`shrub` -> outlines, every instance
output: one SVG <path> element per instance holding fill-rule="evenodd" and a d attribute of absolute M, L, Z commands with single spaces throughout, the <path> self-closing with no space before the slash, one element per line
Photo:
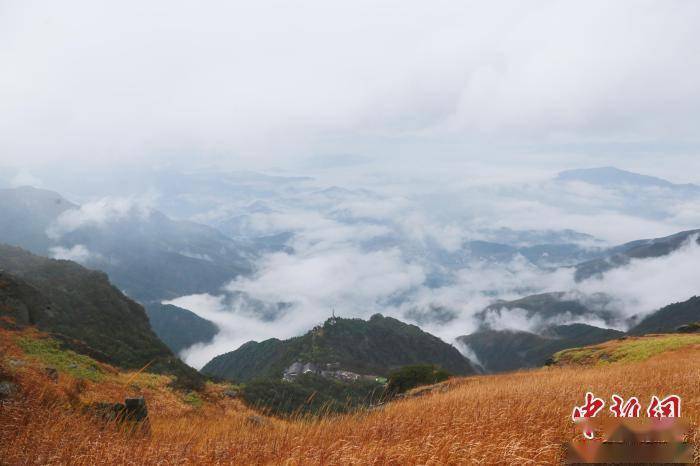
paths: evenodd
<path fill-rule="evenodd" d="M 450 373 L 433 365 L 413 365 L 403 367 L 391 373 L 388 378 L 387 389 L 388 394 L 393 395 L 405 392 L 418 386 L 432 384 L 446 380 L 450 377 Z"/>
<path fill-rule="evenodd" d="M 277 416 L 303 415 L 307 414 L 318 415 L 351 411 L 362 406 L 367 406 L 378 400 L 382 394 L 382 386 L 373 381 L 342 382 L 328 379 L 317 375 L 307 374 L 298 377 L 293 383 L 277 379 L 261 379 L 255 380 L 245 385 L 242 390 L 243 399 L 248 405 Z"/>

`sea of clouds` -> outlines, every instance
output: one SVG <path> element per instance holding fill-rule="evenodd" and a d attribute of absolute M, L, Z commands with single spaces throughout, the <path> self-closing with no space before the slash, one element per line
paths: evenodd
<path fill-rule="evenodd" d="M 473 259 L 465 246 L 470 240 L 485 240 L 523 246 L 545 242 L 575 242 L 582 248 L 599 248 L 645 237 L 664 236 L 700 225 L 700 219 L 690 205 L 695 201 L 656 189 L 615 189 L 578 183 L 560 183 L 548 178 L 535 181 L 474 184 L 464 182 L 441 187 L 417 181 L 402 187 L 400 183 L 366 186 L 361 189 L 309 189 L 288 197 L 269 197 L 265 207 L 244 215 L 236 208 L 236 231 L 226 232 L 255 236 L 291 233 L 285 249 L 263 255 L 255 265 L 255 273 L 232 280 L 218 295 L 188 295 L 170 301 L 214 322 L 221 329 L 213 342 L 188 348 L 182 355 L 187 362 L 198 368 L 217 355 L 234 349 L 247 341 L 300 335 L 332 315 L 366 318 L 377 312 L 412 322 L 450 342 L 477 329 L 474 315 L 498 299 L 516 299 L 533 293 L 563 291 L 586 295 L 609 294 L 621 321 L 630 316 L 647 314 L 671 302 L 687 299 L 698 292 L 695 269 L 700 251 L 693 241 L 666 257 L 633 261 L 628 265 L 578 284 L 574 279 L 574 269 L 565 264 L 536 265 L 518 254 L 507 260 Z M 531 330 L 542 325 L 514 310 L 504 313 L 492 327 Z M 250 299 L 268 303 L 286 303 L 277 315 L 261 317 L 250 305 Z M 227 224 L 227 209 L 217 209 L 218 215 L 209 216 L 210 224 Z M 584 322 L 596 325 L 606 325 L 599 318 L 572 318 L 558 323 Z M 560 232 L 568 229 L 592 235 L 571 238 Z M 639 199 L 649 199 L 648 209 L 639 211 Z M 630 208 L 630 196 L 637 200 Z"/>

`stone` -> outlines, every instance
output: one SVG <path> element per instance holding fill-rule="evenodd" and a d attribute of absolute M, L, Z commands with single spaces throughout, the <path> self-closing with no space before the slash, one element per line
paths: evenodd
<path fill-rule="evenodd" d="M 150 426 L 146 401 L 142 396 L 135 398 L 126 398 L 124 403 L 114 403 L 98 402 L 90 404 L 86 407 L 86 411 L 93 414 L 99 419 L 105 422 L 114 422 L 119 425 L 125 427 L 129 431 L 133 433 L 139 433 L 148 435 L 150 432 Z"/>
<path fill-rule="evenodd" d="M 148 419 L 148 412 L 145 400 L 142 396 L 137 398 L 125 398 L 125 407 L 124 414 L 126 419 L 138 422 L 142 422 Z"/>
<path fill-rule="evenodd" d="M 239 394 L 238 391 L 234 390 L 227 390 L 223 392 L 224 396 L 231 398 L 237 398 Z"/>
<path fill-rule="evenodd" d="M 0 384 L 0 399 L 8 398 L 15 394 L 18 390 L 17 385 L 11 382 L 7 381 L 2 381 Z"/>

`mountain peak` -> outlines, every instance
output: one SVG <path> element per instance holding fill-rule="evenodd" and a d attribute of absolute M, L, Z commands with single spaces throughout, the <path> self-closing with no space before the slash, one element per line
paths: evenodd
<path fill-rule="evenodd" d="M 418 364 L 435 364 L 455 374 L 473 374 L 474 369 L 469 361 L 457 349 L 434 336 L 421 330 L 417 327 L 376 313 L 368 320 L 356 318 L 337 318 L 327 320 L 323 326 L 319 325 L 304 335 L 286 340 L 271 339 L 259 343 L 249 342 L 234 351 L 218 356 L 202 368 L 202 373 L 223 378 L 243 382 L 258 378 L 281 378 L 284 369 L 295 362 L 320 364 L 337 363 L 341 369 L 361 374 L 387 375 L 391 370 L 407 365 Z"/>

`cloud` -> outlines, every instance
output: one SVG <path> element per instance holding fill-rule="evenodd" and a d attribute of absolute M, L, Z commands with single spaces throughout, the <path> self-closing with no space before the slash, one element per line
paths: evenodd
<path fill-rule="evenodd" d="M 57 259 L 74 261 L 84 265 L 88 264 L 92 260 L 101 259 L 101 255 L 92 252 L 85 246 L 81 244 L 68 248 L 58 246 L 50 248 L 50 257 Z"/>
<path fill-rule="evenodd" d="M 26 170 L 20 170 L 10 179 L 9 183 L 10 187 L 32 186 L 33 187 L 41 187 L 43 184 L 41 180 Z"/>
<path fill-rule="evenodd" d="M 392 298 L 421 284 L 425 278 L 420 266 L 404 263 L 396 250 L 365 253 L 358 249 L 338 248 L 331 251 L 323 250 L 319 252 L 313 249 L 301 255 L 279 253 L 267 255 L 258 266 L 258 271 L 253 277 L 239 278 L 226 286 L 231 293 L 244 293 L 254 299 L 269 303 L 287 302 L 291 305 L 277 320 L 266 321 L 246 308 L 240 300 L 229 300 L 224 296 L 200 295 L 180 298 L 172 301 L 175 305 L 184 307 L 216 323 L 223 330 L 212 344 L 190 348 L 185 356 L 188 363 L 199 367 L 221 352 L 235 349 L 246 341 L 274 336 L 280 338 L 301 334 L 330 316 L 333 308 L 339 316 L 358 316 L 367 317 L 375 312 L 385 311 Z"/>
<path fill-rule="evenodd" d="M 250 339 L 285 338 L 301 334 L 327 318 L 333 308 L 341 316 L 366 318 L 377 311 L 413 323 L 449 342 L 478 328 L 473 316 L 498 299 L 511 300 L 535 293 L 564 291 L 584 300 L 603 292 L 610 298 L 609 309 L 620 313 L 619 319 L 607 323 L 618 326 L 631 314 L 645 314 L 671 302 L 690 297 L 695 287 L 691 270 L 695 254 L 693 244 L 666 258 L 636 262 L 625 268 L 610 272 L 598 281 L 575 283 L 573 268 L 543 268 L 516 254 L 510 261 L 475 260 L 468 253 L 464 242 L 476 239 L 519 245 L 572 242 L 594 249 L 605 245 L 596 239 L 563 229 L 573 228 L 598 235 L 612 243 L 677 232 L 680 224 L 665 223 L 678 212 L 690 209 L 690 199 L 678 199 L 664 192 L 602 188 L 583 183 L 556 183 L 539 179 L 517 182 L 510 178 L 491 184 L 451 181 L 442 187 L 429 182 L 396 183 L 388 190 L 333 190 L 332 200 L 315 187 L 295 191 L 293 196 L 276 195 L 266 199 L 265 208 L 248 215 L 246 234 L 252 237 L 292 232 L 284 250 L 264 255 L 257 261 L 253 275 L 233 280 L 221 296 L 182 297 L 173 302 L 215 322 L 222 330 L 212 344 L 194 346 L 184 354 L 190 364 L 200 366 L 219 353 L 233 350 Z M 489 316 L 493 328 L 533 331 L 550 324 L 584 323 L 606 327 L 606 322 L 592 316 L 561 315 L 549 321 L 530 319 L 518 309 Z M 628 206 L 629 200 L 650 199 L 664 208 L 647 217 Z M 274 307 L 278 303 L 286 303 L 283 313 L 258 313 L 252 299 Z M 433 309 L 439 309 L 439 318 L 430 318 Z M 668 282 L 664 290 L 652 284 Z M 226 222 L 226 212 L 217 221 Z"/>
<path fill-rule="evenodd" d="M 580 291 L 587 294 L 606 293 L 616 298 L 619 310 L 625 317 L 636 315 L 643 316 L 674 302 L 684 301 L 700 293 L 700 287 L 697 274 L 700 257 L 700 248 L 695 237 L 691 237 L 681 248 L 666 256 L 644 259 L 633 259 L 628 265 L 608 271 L 600 278 L 592 278 L 578 285 Z"/>
<path fill-rule="evenodd" d="M 423 160 L 442 151 L 446 140 L 464 141 L 545 143 L 698 141 L 693 121 L 698 121 L 700 54 L 696 53 L 700 7 L 696 2 L 644 1 L 640 4 L 624 2 L 480 2 L 358 1 L 342 5 L 315 0 L 301 1 L 292 6 L 283 1 L 244 3 L 215 1 L 203 8 L 184 1 L 122 2 L 82 1 L 40 4 L 18 0 L 5 2 L 0 27 L 0 56 L 6 65 L 0 80 L 0 152 L 11 160 L 124 164 L 129 160 L 205 157 L 254 161 L 296 158 L 319 152 L 335 155 L 364 145 L 373 147 L 371 156 L 394 151 Z"/>
<path fill-rule="evenodd" d="M 408 311 L 433 306 L 442 306 L 455 312 L 457 317 L 446 324 L 437 322 L 421 322 L 421 328 L 450 341 L 477 328 L 472 316 L 497 298 L 514 299 L 529 290 L 556 291 L 565 283 L 573 282 L 571 270 L 550 272 L 539 270 L 520 257 L 508 264 L 477 263 L 459 270 L 454 281 L 442 287 L 434 288 L 427 287 L 425 271 L 422 266 L 405 262 L 397 249 L 369 253 L 356 249 L 341 248 L 333 251 L 326 250 L 298 255 L 282 253 L 268 255 L 259 265 L 259 270 L 253 277 L 239 278 L 228 285 L 229 292 L 243 292 L 249 297 L 269 303 L 286 302 L 291 304 L 277 319 L 265 320 L 255 313 L 245 301 L 225 296 L 197 295 L 178 298 L 170 303 L 188 309 L 216 323 L 222 331 L 210 344 L 196 345 L 183 353 L 186 362 L 198 368 L 217 355 L 233 350 L 250 339 L 287 338 L 302 334 L 329 317 L 333 308 L 338 316 L 367 318 L 377 312 L 413 322 Z"/>
<path fill-rule="evenodd" d="M 114 198 L 108 197 L 84 204 L 78 208 L 65 211 L 47 228 L 47 236 L 56 241 L 66 234 L 85 227 L 102 227 L 130 216 L 145 218 L 152 212 L 152 202 L 147 198 Z"/>
<path fill-rule="evenodd" d="M 548 326 L 565 325 L 580 323 L 603 328 L 615 326 L 601 318 L 594 315 L 576 315 L 570 312 L 566 312 L 560 313 L 551 318 L 545 319 L 540 315 L 532 315 L 528 310 L 520 308 L 513 308 L 509 309 L 504 307 L 490 311 L 485 314 L 484 322 L 490 329 L 497 330 L 513 330 L 524 331 L 534 333 L 539 333 Z"/>
<path fill-rule="evenodd" d="M 460 340 L 456 340 L 454 343 L 455 347 L 459 350 L 461 354 L 467 358 L 474 364 L 478 366 L 480 370 L 484 371 L 484 366 L 479 359 L 477 355 L 468 344 L 465 343 Z"/>
<path fill-rule="evenodd" d="M 277 253 L 265 256 L 255 276 L 237 279 L 228 285 L 229 293 L 243 293 L 251 298 L 270 303 L 285 302 L 290 304 L 277 318 L 265 319 L 255 313 L 246 300 L 224 296 L 197 295 L 178 298 L 172 302 L 216 323 L 222 330 L 211 344 L 196 345 L 183 353 L 185 361 L 199 368 L 216 355 L 233 350 L 250 339 L 287 338 L 302 334 L 328 317 L 333 308 L 339 316 L 366 318 L 377 311 L 410 322 L 417 314 L 409 311 L 438 307 L 453 313 L 453 318 L 421 321 L 423 329 L 451 343 L 456 337 L 475 331 L 478 324 L 472 316 L 498 299 L 509 300 L 540 292 L 568 291 L 572 299 L 591 299 L 603 292 L 609 300 L 606 309 L 618 312 L 617 325 L 632 315 L 643 316 L 673 302 L 685 300 L 698 293 L 696 266 L 700 257 L 700 246 L 692 241 L 670 255 L 658 258 L 634 260 L 627 266 L 607 272 L 603 277 L 575 283 L 572 269 L 564 268 L 553 270 L 539 269 L 520 256 L 506 264 L 481 261 L 467 264 L 455 272 L 443 286 L 431 287 L 427 285 L 427 268 L 406 262 L 396 248 L 369 253 L 362 250 L 342 247 L 334 250 L 309 250 L 300 254 Z M 488 325 L 497 330 L 539 331 L 543 326 L 582 323 L 603 327 L 610 326 L 598 317 L 563 314 L 546 321 L 539 317 L 528 317 L 528 312 L 521 309 L 502 310 L 487 315 Z"/>

